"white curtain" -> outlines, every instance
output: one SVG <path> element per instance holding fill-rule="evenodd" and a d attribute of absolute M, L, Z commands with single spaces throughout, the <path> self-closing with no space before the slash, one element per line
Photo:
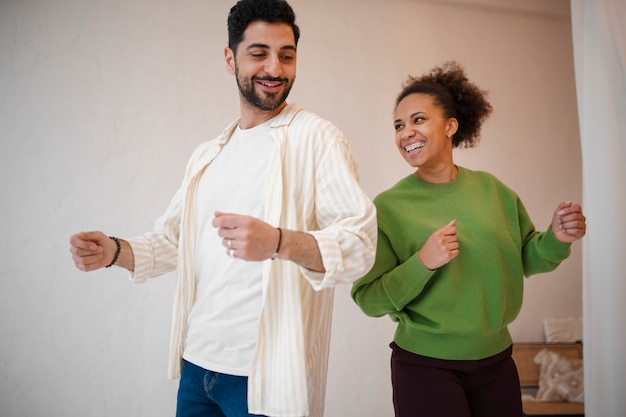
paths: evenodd
<path fill-rule="evenodd" d="M 588 223 L 587 235 L 583 241 L 583 294 L 585 377 L 585 415 L 591 417 L 626 417 L 626 294 L 626 0 L 571 0 L 573 39 L 583 165 L 583 207 Z"/>

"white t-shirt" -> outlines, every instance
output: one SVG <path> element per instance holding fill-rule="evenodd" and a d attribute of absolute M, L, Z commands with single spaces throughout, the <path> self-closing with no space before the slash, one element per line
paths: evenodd
<path fill-rule="evenodd" d="M 195 264 L 197 288 L 196 298 L 189 317 L 183 358 L 205 369 L 232 375 L 247 376 L 250 371 L 257 338 L 258 323 L 262 302 L 262 263 L 245 261 L 229 257 L 216 228 L 212 224 L 215 211 L 245 215 L 263 219 L 265 207 L 267 168 L 275 144 L 269 132 L 270 121 L 250 129 L 242 130 L 238 128 L 213 162 L 206 167 L 198 186 L 196 205 L 198 231 L 196 245 Z"/>

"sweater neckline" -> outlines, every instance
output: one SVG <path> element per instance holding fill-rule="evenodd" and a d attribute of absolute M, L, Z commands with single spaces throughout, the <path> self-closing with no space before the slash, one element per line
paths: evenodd
<path fill-rule="evenodd" d="M 439 193 L 450 192 L 454 191 L 460 188 L 466 176 L 466 171 L 462 166 L 455 165 L 457 168 L 457 175 L 452 181 L 445 183 L 431 183 L 423 180 L 419 178 L 412 174 L 406 178 L 408 182 L 412 185 L 431 192 L 435 192 Z"/>

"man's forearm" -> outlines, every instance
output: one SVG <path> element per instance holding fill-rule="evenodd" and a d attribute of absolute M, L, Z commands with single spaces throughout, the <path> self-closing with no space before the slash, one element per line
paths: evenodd
<path fill-rule="evenodd" d="M 278 253 L 279 259 L 286 259 L 296 263 L 303 267 L 316 272 L 325 272 L 325 269 L 316 239 L 309 233 L 282 230 L 282 239 Z"/>
<path fill-rule="evenodd" d="M 120 248 L 120 253 L 115 263 L 116 266 L 122 267 L 130 271 L 134 271 L 134 254 L 132 248 L 129 243 L 125 240 L 119 239 L 121 250 Z"/>

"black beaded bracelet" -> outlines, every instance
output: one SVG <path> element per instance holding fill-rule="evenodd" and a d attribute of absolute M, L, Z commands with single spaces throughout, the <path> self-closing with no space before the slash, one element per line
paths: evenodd
<path fill-rule="evenodd" d="M 120 254 L 121 250 L 121 246 L 120 242 L 118 238 L 113 236 L 109 236 L 110 239 L 114 240 L 114 241 L 116 244 L 116 251 L 114 255 L 113 259 L 110 264 L 105 267 L 108 268 L 114 265 L 116 262 Z"/>
<path fill-rule="evenodd" d="M 277 228 L 279 232 L 279 237 L 277 247 L 274 254 L 272 255 L 271 259 L 273 260 L 277 258 L 278 258 L 278 251 L 279 253 L 282 237 L 282 230 L 279 228 Z"/>

